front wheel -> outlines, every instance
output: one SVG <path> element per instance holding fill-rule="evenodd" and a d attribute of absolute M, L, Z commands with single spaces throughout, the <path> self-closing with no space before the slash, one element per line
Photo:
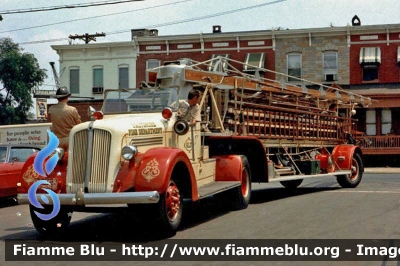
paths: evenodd
<path fill-rule="evenodd" d="M 359 154 L 354 154 L 352 161 L 351 170 L 351 174 L 347 175 L 343 175 L 337 176 L 337 182 L 344 188 L 356 188 L 361 181 L 363 172 L 363 164 L 361 158 Z"/>
<path fill-rule="evenodd" d="M 183 207 L 182 201 L 183 197 L 180 192 L 179 187 L 179 183 L 172 178 L 169 182 L 168 186 L 165 192 L 161 196 L 160 194 L 160 199 L 157 205 L 158 213 L 157 221 L 159 226 L 161 230 L 163 230 L 167 233 L 174 233 L 177 229 L 182 221 Z"/>
<path fill-rule="evenodd" d="M 64 235 L 70 223 L 72 216 L 72 211 L 68 211 L 62 208 L 57 215 L 53 218 L 47 221 L 42 220 L 36 215 L 34 211 L 42 213 L 50 213 L 51 211 L 47 206 L 43 209 L 39 209 L 29 204 L 30 209 L 30 213 L 33 224 L 38 232 L 43 236 L 47 238 L 56 238 Z"/>

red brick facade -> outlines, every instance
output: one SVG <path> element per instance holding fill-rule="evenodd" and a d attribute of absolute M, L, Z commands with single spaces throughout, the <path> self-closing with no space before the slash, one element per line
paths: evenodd
<path fill-rule="evenodd" d="M 353 35 L 351 36 L 350 59 L 350 84 L 355 85 L 369 83 L 367 82 L 363 82 L 362 77 L 362 71 L 363 69 L 359 61 L 361 48 L 366 47 L 379 47 L 381 51 L 381 62 L 378 68 L 379 84 L 388 83 L 396 83 L 400 82 L 400 78 L 399 74 L 400 68 L 397 61 L 400 38 L 399 33 L 393 33 L 389 35 L 389 40 L 387 40 L 387 34 L 377 34 Z M 373 36 L 374 38 L 370 40 L 361 40 L 361 36 Z"/>
<path fill-rule="evenodd" d="M 272 40 L 261 38 L 257 40 L 241 40 L 238 44 L 237 40 L 232 38 L 233 39 L 216 39 L 208 41 L 204 41 L 203 48 L 199 40 L 195 40 L 192 42 L 187 42 L 171 43 L 167 46 L 164 42 L 151 42 L 151 44 L 144 44 L 140 45 L 140 51 L 137 60 L 137 71 L 136 75 L 137 87 L 141 82 L 146 80 L 146 64 L 147 60 L 152 59 L 160 60 L 162 65 L 165 61 L 174 61 L 183 58 L 189 58 L 201 62 L 210 60 L 213 54 L 229 54 L 231 59 L 241 62 L 244 62 L 247 53 L 266 53 L 265 65 L 264 68 L 274 70 L 275 68 L 275 53 L 272 48 Z M 274 75 L 271 73 L 265 73 L 264 78 L 274 79 Z M 242 66 L 234 62 L 229 62 L 237 69 L 241 70 Z M 160 48 L 155 51 L 149 51 L 148 46 Z M 191 47 L 188 49 L 179 49 L 179 45 L 188 45 L 185 47 Z M 222 43 L 225 47 L 219 47 L 216 43 Z M 254 43 L 259 43 L 262 45 L 251 45 L 252 41 Z"/>

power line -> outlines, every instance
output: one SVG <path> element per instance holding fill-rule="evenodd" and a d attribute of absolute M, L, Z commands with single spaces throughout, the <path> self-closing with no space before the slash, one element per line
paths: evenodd
<path fill-rule="evenodd" d="M 26 42 L 22 42 L 18 44 L 20 45 L 36 44 L 38 44 L 52 42 L 62 41 L 64 40 L 68 40 L 68 38 L 59 38 L 57 39 L 51 39 L 36 41 Z"/>
<path fill-rule="evenodd" d="M 107 14 L 103 15 L 94 16 L 78 19 L 63 21 L 52 23 L 35 26 L 10 30 L 0 31 L 0 33 L 3 33 L 12 32 L 25 30 L 38 28 L 43 27 L 56 25 L 61 24 L 74 22 L 92 19 L 110 16 L 117 15 L 134 12 L 141 11 L 149 9 L 167 6 L 181 3 L 193 1 L 194 0 L 182 0 L 184 1 L 179 1 L 171 3 L 159 5 L 157 6 L 148 7 L 132 10 L 114 13 Z"/>
<path fill-rule="evenodd" d="M 252 6 L 241 8 L 223 12 L 216 13 L 198 17 L 169 22 L 158 24 L 147 26 L 142 27 L 144 28 L 156 28 L 174 25 L 183 23 L 188 22 L 200 20 L 209 18 L 216 17 L 248 10 L 261 7 L 278 3 L 286 1 L 287 0 L 278 0 L 270 2 L 269 2 Z M 68 38 L 64 38 L 62 39 L 46 40 L 31 42 L 20 43 L 21 45 L 42 43 L 49 42 L 65 40 L 68 40 Z M 132 30 L 130 29 L 126 30 L 122 30 L 113 32 L 106 33 L 106 35 L 120 34 L 123 33 L 129 32 Z"/>
<path fill-rule="evenodd" d="M 142 27 L 144 28 L 154 28 L 168 26 L 199 20 L 215 17 L 221 16 L 225 15 L 239 12 L 252 9 L 261 7 L 274 4 L 285 1 L 287 0 L 277 0 L 275 1 L 274 1 L 257 5 L 243 8 L 236 9 L 228 11 L 211 14 L 193 18 L 185 19 L 177 21 L 169 22 L 158 24 L 147 26 Z M 130 29 L 128 30 L 123 30 L 112 32 L 107 33 L 107 35 L 118 34 L 122 33 L 129 32 L 132 30 Z"/>
<path fill-rule="evenodd" d="M 26 13 L 33 12 L 50 11 L 62 9 L 80 8 L 85 7 L 99 6 L 106 5 L 118 4 L 137 1 L 144 1 L 142 0 L 110 0 L 108 1 L 94 2 L 90 3 L 76 4 L 57 6 L 43 7 L 37 8 L 21 9 L 0 11 L 0 14 L 4 15 L 5 14 L 11 14 Z"/>

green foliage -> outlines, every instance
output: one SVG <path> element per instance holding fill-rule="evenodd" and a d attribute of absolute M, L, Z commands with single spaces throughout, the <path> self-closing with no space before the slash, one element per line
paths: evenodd
<path fill-rule="evenodd" d="M 9 38 L 2 38 L 0 41 L 0 119 L 0 125 L 13 124 L 21 124 L 26 123 L 29 110 L 33 103 L 31 93 L 34 87 L 41 85 L 45 78 L 47 77 L 45 69 L 40 69 L 38 62 L 34 55 L 29 53 L 23 53 L 21 48 Z"/>

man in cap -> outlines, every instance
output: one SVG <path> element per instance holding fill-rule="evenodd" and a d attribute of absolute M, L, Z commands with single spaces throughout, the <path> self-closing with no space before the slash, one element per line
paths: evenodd
<path fill-rule="evenodd" d="M 48 115 L 51 119 L 52 123 L 52 130 L 54 134 L 58 137 L 59 141 L 59 147 L 63 148 L 66 151 L 68 151 L 69 137 L 69 133 L 73 126 L 81 123 L 81 118 L 78 113 L 76 108 L 68 105 L 67 103 L 70 95 L 71 95 L 66 87 L 60 87 L 56 93 L 56 97 L 58 100 L 58 104 L 54 105 L 49 108 Z"/>
<path fill-rule="evenodd" d="M 192 125 L 195 125 L 196 123 L 201 121 L 201 112 L 199 104 L 200 98 L 200 91 L 194 89 L 188 92 L 188 100 L 186 101 L 186 105 L 184 109 L 182 112 L 184 116 L 183 119 L 184 119 Z"/>

